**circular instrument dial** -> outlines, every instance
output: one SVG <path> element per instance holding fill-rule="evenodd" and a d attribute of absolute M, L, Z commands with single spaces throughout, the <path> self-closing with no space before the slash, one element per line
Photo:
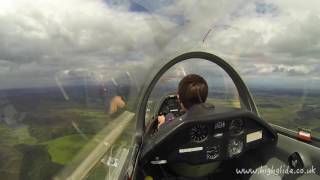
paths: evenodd
<path fill-rule="evenodd" d="M 195 142 L 202 142 L 206 140 L 208 136 L 208 127 L 202 124 L 198 124 L 196 125 L 191 128 L 190 135 L 191 139 Z"/>
<path fill-rule="evenodd" d="M 230 157 L 232 157 L 236 155 L 241 153 L 243 148 L 243 141 L 240 139 L 234 139 L 230 140 L 230 141 L 228 145 L 228 152 Z"/>
<path fill-rule="evenodd" d="M 229 128 L 230 134 L 234 136 L 239 135 L 243 132 L 244 128 L 244 121 L 241 119 L 236 119 L 232 120 Z"/>
<path fill-rule="evenodd" d="M 207 159 L 211 159 L 212 160 L 217 158 L 218 156 L 219 158 L 220 152 L 220 146 L 216 145 L 218 146 L 208 147 L 206 152 L 207 154 Z"/>

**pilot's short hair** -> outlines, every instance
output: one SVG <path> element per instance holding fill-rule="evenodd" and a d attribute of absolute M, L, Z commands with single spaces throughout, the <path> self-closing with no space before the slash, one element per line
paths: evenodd
<path fill-rule="evenodd" d="M 208 94 L 208 87 L 207 83 L 204 78 L 198 75 L 194 74 L 190 74 L 186 76 L 180 81 L 178 88 L 178 93 L 180 102 L 183 104 L 186 109 L 188 109 L 195 104 L 198 104 L 203 103 L 206 101 Z"/>

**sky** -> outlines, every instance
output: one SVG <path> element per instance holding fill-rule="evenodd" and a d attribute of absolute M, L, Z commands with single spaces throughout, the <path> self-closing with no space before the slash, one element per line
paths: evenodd
<path fill-rule="evenodd" d="M 160 0 L 156 2 L 144 0 L 2 0 L 0 0 L 0 89 L 23 87 L 39 87 L 55 85 L 59 79 L 71 79 L 86 76 L 91 76 L 102 82 L 124 71 L 130 71 L 142 82 L 149 69 L 159 61 L 164 61 L 180 53 L 195 50 L 207 51 L 221 57 L 234 66 L 246 82 L 252 85 L 295 88 L 299 87 L 320 89 L 320 13 L 320 1 L 316 0 L 301 1 L 297 0 L 259 0 L 254 1 L 246 0 L 218 0 L 214 1 L 206 0 L 199 1 L 187 0 Z"/>

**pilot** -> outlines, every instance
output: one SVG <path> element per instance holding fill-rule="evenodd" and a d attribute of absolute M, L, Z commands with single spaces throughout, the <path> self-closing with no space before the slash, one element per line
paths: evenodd
<path fill-rule="evenodd" d="M 197 104 L 205 103 L 206 100 L 208 95 L 208 85 L 205 79 L 202 77 L 196 74 L 190 74 L 186 76 L 180 81 L 180 82 L 178 86 L 177 95 L 181 108 L 182 111 L 188 112 L 192 107 L 193 106 Z M 170 121 L 166 121 L 166 117 L 163 115 L 159 116 L 158 117 L 158 128 L 165 124 L 169 122 Z"/>

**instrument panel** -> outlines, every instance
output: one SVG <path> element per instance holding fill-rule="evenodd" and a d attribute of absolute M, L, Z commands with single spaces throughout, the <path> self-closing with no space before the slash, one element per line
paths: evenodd
<path fill-rule="evenodd" d="M 229 159 L 236 157 L 243 153 L 243 152 L 268 140 L 268 136 L 270 136 L 264 128 L 256 123 L 245 118 L 233 118 L 235 119 L 222 120 L 212 123 L 196 123 L 187 128 L 188 133 L 176 136 L 176 138 L 181 140 L 183 139 L 185 143 L 176 150 L 172 152 L 171 157 L 175 157 L 176 160 L 180 161 L 180 160 L 193 162 L 216 161 L 220 160 Z"/>
<path fill-rule="evenodd" d="M 185 113 L 181 111 L 181 107 L 179 103 L 178 99 L 176 95 L 169 95 L 167 96 L 166 96 L 160 105 L 160 107 L 158 111 L 158 115 L 165 115 L 172 114 L 174 117 L 178 117 L 184 114 Z"/>
<path fill-rule="evenodd" d="M 176 155 L 181 157 L 186 156 L 182 152 L 190 152 L 202 151 L 205 159 L 209 160 L 213 160 L 221 158 L 232 158 L 242 153 L 244 149 L 245 141 L 245 135 L 244 137 L 245 129 L 245 120 L 241 118 L 237 118 L 235 119 L 218 121 L 214 123 L 197 123 L 188 128 L 189 136 L 184 138 L 188 141 L 184 146 L 184 147 L 178 150 L 179 153 Z"/>
<path fill-rule="evenodd" d="M 235 158 L 239 156 L 250 149 L 256 148 L 265 143 L 274 141 L 276 138 L 270 130 L 256 121 L 246 117 L 242 117 L 238 117 L 205 121 L 199 120 L 200 121 L 195 120 L 190 123 L 186 123 L 180 133 L 175 134 L 175 135 L 160 144 L 161 148 L 157 148 L 157 151 L 153 151 L 152 155 L 146 159 L 151 159 L 153 164 L 157 164 L 157 158 L 161 162 L 171 163 L 172 162 L 186 162 L 190 164 L 199 164 Z"/>
<path fill-rule="evenodd" d="M 235 158 L 249 150 L 270 142 L 276 142 L 277 136 L 274 130 L 265 122 L 261 118 L 250 112 L 242 109 L 222 108 L 221 107 L 212 109 L 212 106 L 200 105 L 197 107 L 201 109 L 195 108 L 193 112 L 182 113 L 177 97 L 174 95 L 169 95 L 162 100 L 156 113 L 159 115 L 166 115 L 166 122 L 169 116 L 175 119 L 150 135 L 146 140 L 142 153 L 141 159 L 144 164 L 161 164 L 182 162 L 195 165 Z M 180 117 L 176 119 L 179 115 Z"/>

